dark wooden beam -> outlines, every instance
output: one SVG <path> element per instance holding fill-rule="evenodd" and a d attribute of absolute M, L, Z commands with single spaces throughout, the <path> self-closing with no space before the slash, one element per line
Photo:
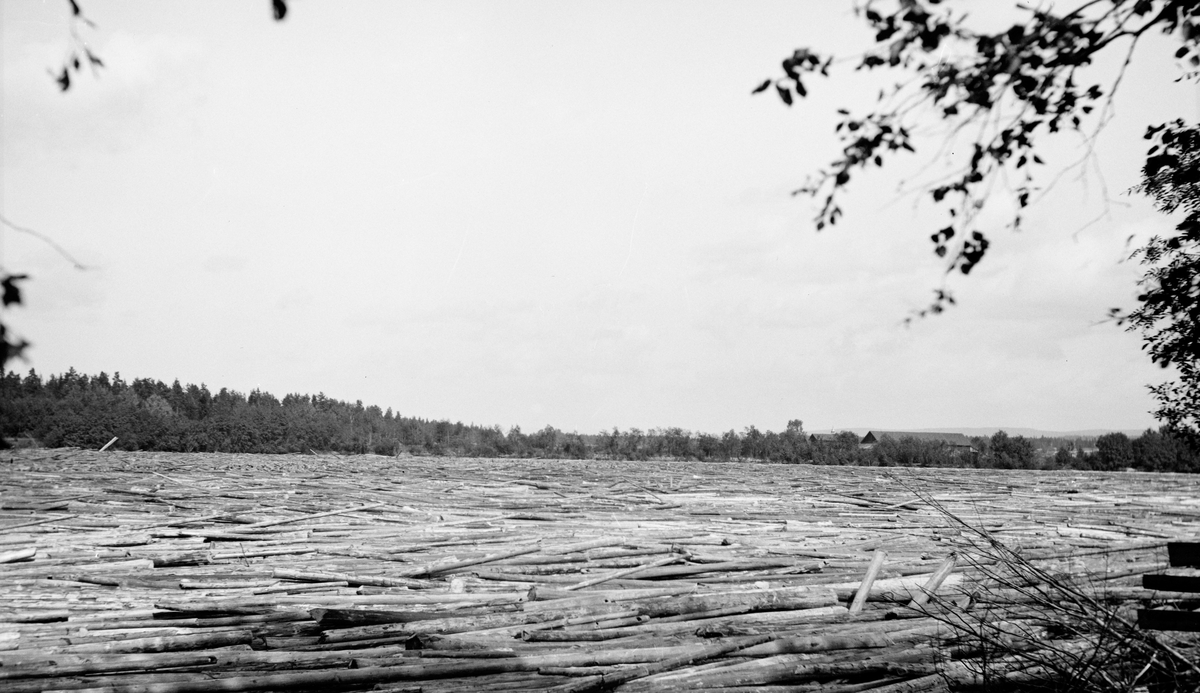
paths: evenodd
<path fill-rule="evenodd" d="M 1143 588 L 1152 590 L 1181 592 L 1200 592 L 1200 576 L 1188 576 L 1161 574 L 1145 574 L 1143 578 Z"/>
<path fill-rule="evenodd" d="M 1138 609 L 1138 626 L 1143 629 L 1200 632 L 1200 612 L 1151 609 Z"/>
<path fill-rule="evenodd" d="M 1200 567 L 1200 543 L 1196 542 L 1172 542 L 1168 544 L 1168 554 L 1171 567 Z"/>

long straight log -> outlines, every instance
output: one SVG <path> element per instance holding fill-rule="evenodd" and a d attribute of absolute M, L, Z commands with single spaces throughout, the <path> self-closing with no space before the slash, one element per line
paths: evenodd
<path fill-rule="evenodd" d="M 438 564 L 431 564 L 395 571 L 396 575 L 407 577 L 432 576 L 464 568 L 534 553 L 540 551 L 540 545 L 539 546 L 525 547 L 505 552 L 487 555 L 477 558 Z"/>
<path fill-rule="evenodd" d="M 597 577 L 582 581 L 565 588 L 568 591 L 578 590 L 619 578 L 635 574 L 650 569 L 666 565 L 682 559 L 686 557 L 682 555 L 675 555 L 635 567 L 608 573 Z"/>
<path fill-rule="evenodd" d="M 55 522 L 59 522 L 78 517 L 78 515 L 73 514 L 63 516 L 48 518 L 8 525 L 0 526 L 0 532 L 10 531 L 16 529 L 44 524 Z"/>
<path fill-rule="evenodd" d="M 546 630 L 591 624 L 615 618 L 625 618 L 636 617 L 638 612 L 634 610 L 625 610 L 583 615 L 519 625 L 476 630 L 470 633 L 476 635 L 507 635 L 515 637 L 527 631 Z"/>
<path fill-rule="evenodd" d="M 609 688 L 641 678 L 683 667 L 696 662 L 718 657 L 766 642 L 773 638 L 769 634 L 745 638 L 735 638 L 725 643 L 708 647 L 695 654 L 685 654 L 652 664 L 634 667 L 566 684 L 550 689 L 556 693 L 584 693 Z"/>
<path fill-rule="evenodd" d="M 867 601 L 882 601 L 906 603 L 916 596 L 921 593 L 922 588 L 928 581 L 928 576 L 912 576 L 908 577 L 879 579 L 874 581 L 867 596 Z M 852 600 L 858 593 L 862 586 L 862 582 L 844 582 L 824 585 L 835 590 L 841 600 Z M 952 573 L 943 580 L 943 587 L 957 589 L 964 583 L 964 576 L 960 573 Z"/>
<path fill-rule="evenodd" d="M 244 525 L 238 529 L 242 530 L 256 530 L 291 523 L 305 521 L 325 517 L 373 509 L 389 504 L 385 502 L 379 502 L 370 504 L 336 510 L 304 515 L 296 517 L 273 520 Z"/>
<path fill-rule="evenodd" d="M 579 604 L 606 601 L 623 601 L 649 599 L 695 593 L 698 586 L 693 584 L 665 587 L 636 588 L 620 590 L 603 590 L 571 591 L 539 586 L 530 589 L 528 593 L 529 601 L 521 607 L 525 610 L 567 608 L 567 604 Z"/>
<path fill-rule="evenodd" d="M 543 623 L 554 624 L 577 617 L 550 618 L 551 613 L 542 613 L 541 624 L 526 612 L 513 612 L 457 617 L 428 619 L 327 630 L 321 636 L 324 643 L 346 642 L 395 635 L 402 633 L 413 634 L 421 633 L 444 634 L 494 631 L 498 629 L 541 627 Z M 637 611 L 612 607 L 595 614 L 585 615 L 593 620 L 620 616 L 637 615 Z M 553 624 L 544 627 L 558 627 Z"/>
<path fill-rule="evenodd" d="M 433 611 L 416 611 L 318 608 L 309 611 L 311 618 L 325 630 L 373 625 L 404 623 L 420 620 L 429 620 L 447 617 L 447 612 Z M 486 615 L 493 612 L 481 610 L 452 611 L 448 613 L 460 617 Z"/>
<path fill-rule="evenodd" d="M 543 553 L 553 556 L 558 556 L 613 546 L 618 546 L 626 544 L 628 540 L 620 537 L 602 537 L 592 540 L 563 546 L 543 549 Z"/>
<path fill-rule="evenodd" d="M 155 607 L 166 610 L 187 612 L 198 611 L 213 612 L 230 611 L 286 605 L 330 605 L 342 608 L 354 605 L 401 605 L 466 603 L 483 604 L 508 604 L 522 602 L 527 599 L 527 592 L 442 593 L 429 594 L 327 595 L 267 595 L 229 599 L 209 600 L 202 599 L 179 601 L 169 599 L 155 601 Z"/>
<path fill-rule="evenodd" d="M 256 651 L 232 647 L 198 652 L 176 652 L 145 654 L 122 654 L 56 655 L 17 665 L 5 664 L 0 670 L 0 681 L 11 681 L 30 678 L 41 679 L 92 674 L 146 671 L 186 668 L 221 668 L 240 667 L 247 668 L 285 666 L 293 668 L 348 666 L 359 660 L 382 661 L 386 657 L 394 666 L 405 651 L 397 652 L 394 648 L 362 649 L 326 652 L 270 651 Z"/>
<path fill-rule="evenodd" d="M 810 608 L 838 603 L 834 590 L 817 587 L 799 586 L 776 589 L 741 592 L 721 592 L 710 594 L 697 594 L 676 599 L 649 602 L 643 608 L 643 613 L 653 617 L 669 616 L 735 607 L 740 607 L 750 611 L 787 610 Z"/>
<path fill-rule="evenodd" d="M 862 633 L 843 635 L 817 635 L 797 636 L 782 638 L 741 651 L 739 655 L 756 657 L 780 654 L 795 654 L 839 650 L 874 649 L 892 646 L 896 643 L 886 633 Z"/>
<path fill-rule="evenodd" d="M 826 622 L 844 620 L 848 612 L 846 608 L 839 605 L 832 605 L 792 611 L 763 612 L 692 620 L 680 622 L 660 622 L 652 620 L 640 625 L 608 629 L 606 635 L 613 638 L 636 636 L 648 636 L 667 637 L 693 633 L 702 628 L 709 630 L 727 629 L 733 631 L 748 628 L 771 629 L 817 622 Z"/>
<path fill-rule="evenodd" d="M 250 643 L 252 639 L 251 631 L 231 631 L 229 632 L 201 633 L 192 635 L 181 635 L 161 637 L 135 638 L 124 640 L 115 640 L 72 645 L 44 650 L 46 652 L 77 653 L 139 653 L 205 649 Z"/>
<path fill-rule="evenodd" d="M 790 558 L 750 559 L 693 565 L 657 568 L 640 573 L 638 579 L 649 579 L 667 577 L 674 577 L 712 572 L 720 572 L 750 570 L 760 570 L 796 566 L 795 560 Z M 809 564 L 804 567 L 810 569 L 818 564 Z"/>
<path fill-rule="evenodd" d="M 216 552 L 211 553 L 212 560 L 217 561 L 235 559 L 289 555 L 300 555 L 314 553 L 317 549 L 310 547 L 294 547 L 292 548 L 262 548 L 247 550 Z"/>
<path fill-rule="evenodd" d="M 275 568 L 272 573 L 273 577 L 283 579 L 311 582 L 325 582 L 344 581 L 352 585 L 366 585 L 382 587 L 406 587 L 427 588 L 431 586 L 429 583 L 404 577 L 396 577 L 373 575 L 357 575 L 335 572 L 325 572 L 303 571 L 281 568 Z"/>

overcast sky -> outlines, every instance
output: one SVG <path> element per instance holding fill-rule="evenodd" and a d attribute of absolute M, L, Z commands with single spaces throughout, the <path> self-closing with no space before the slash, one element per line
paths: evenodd
<path fill-rule="evenodd" d="M 881 83 L 843 66 L 832 81 L 809 80 L 810 99 L 788 109 L 774 95 L 749 92 L 800 45 L 851 57 L 871 40 L 844 2 L 340 2 L 293 0 L 286 22 L 272 22 L 268 2 L 80 2 L 97 27 L 80 32 L 107 67 L 61 94 L 50 76 L 70 46 L 66 1 L 6 0 L 0 6 L 3 45 L 1 211 L 9 221 L 48 234 L 93 270 L 76 272 L 42 242 L 6 229 L 0 237 L 3 269 L 30 273 L 24 304 L 3 318 L 34 345 L 20 370 L 105 372 L 239 389 L 325 394 L 422 417 L 591 432 L 612 427 L 779 430 L 796 418 L 809 430 L 867 426 L 895 429 L 965 426 L 1137 429 L 1153 424 L 1145 385 L 1165 378 L 1141 353 L 1139 338 L 1102 322 L 1109 307 L 1133 305 L 1138 266 L 1125 262 L 1129 239 L 1172 228 L 1145 201 L 1124 193 L 1136 180 L 1146 124 L 1197 116 L 1196 88 L 1175 81 L 1171 43 L 1153 36 L 1134 62 L 1085 176 L 1073 168 L 1033 209 L 1021 234 L 995 229 L 990 254 L 969 279 L 950 279 L 961 305 L 944 316 L 901 324 L 943 282 L 943 267 L 927 238 L 945 219 L 921 197 L 897 195 L 899 181 L 930 174 L 919 157 L 854 181 L 844 221 L 833 231 L 813 231 L 814 201 L 788 194 L 837 153 L 835 108 L 869 105 Z M 1071 135 L 1044 152 L 1051 173 L 1080 159 L 1079 138 Z M 1012 3 L 968 3 L 981 13 Z"/>

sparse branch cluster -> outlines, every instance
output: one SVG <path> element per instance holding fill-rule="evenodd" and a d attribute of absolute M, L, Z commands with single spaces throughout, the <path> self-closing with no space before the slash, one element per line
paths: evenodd
<path fill-rule="evenodd" d="M 81 73 L 86 65 L 94 72 L 104 65 L 103 60 L 94 53 L 80 33 L 80 27 L 95 28 L 95 24 L 86 16 L 77 0 L 67 0 L 71 8 L 70 29 L 70 42 L 68 50 L 61 67 L 57 72 L 50 71 L 62 92 L 70 89 L 72 82 L 72 74 Z"/>
<path fill-rule="evenodd" d="M 1009 187 L 1013 209 L 1009 228 L 1020 228 L 1022 212 L 1039 188 L 1030 165 L 1043 163 L 1036 151 L 1044 137 L 1066 130 L 1082 131 L 1091 122 L 1097 131 L 1105 124 L 1104 114 L 1124 72 L 1124 65 L 1107 85 L 1082 83 L 1078 71 L 1113 44 L 1127 45 L 1126 66 L 1139 37 L 1153 29 L 1178 37 L 1181 46 L 1175 56 L 1199 66 L 1200 3 L 1195 0 L 1092 0 L 1060 14 L 1053 5 L 1021 8 L 1024 20 L 996 33 L 979 32 L 968 26 L 967 15 L 938 0 L 899 0 L 895 2 L 865 2 L 856 11 L 874 33 L 874 48 L 860 58 L 857 69 L 895 69 L 916 76 L 880 93 L 878 107 L 861 117 L 842 109 L 836 131 L 844 146 L 841 156 L 817 172 L 795 193 L 824 198 L 815 221 L 818 229 L 835 224 L 844 213 L 839 202 L 855 171 L 882 166 L 891 154 L 916 150 L 911 134 L 920 120 L 942 120 L 953 141 L 970 132 L 969 159 L 945 180 L 924 186 L 934 203 L 947 211 L 948 222 L 930 237 L 938 257 L 950 257 L 947 272 L 969 273 L 984 257 L 990 245 L 986 230 L 977 227 L 977 218 L 998 181 L 1008 182 L 1014 174 L 1018 183 Z M 756 93 L 773 86 L 786 105 L 808 93 L 803 76 L 828 73 L 833 58 L 804 47 L 782 62 L 785 76 L 762 83 Z M 942 288 L 931 306 L 917 315 L 940 312 L 954 297 Z"/>
<path fill-rule="evenodd" d="M 105 66 L 103 61 L 90 47 L 80 31 L 81 27 L 96 29 L 96 23 L 86 16 L 78 0 L 67 0 L 70 9 L 69 30 L 70 38 L 68 47 L 61 68 L 49 71 L 62 92 L 68 91 L 72 84 L 72 75 L 77 75 L 89 67 L 95 75 L 101 67 Z M 272 15 L 276 21 L 281 21 L 286 17 L 288 10 L 287 0 L 271 0 Z"/>

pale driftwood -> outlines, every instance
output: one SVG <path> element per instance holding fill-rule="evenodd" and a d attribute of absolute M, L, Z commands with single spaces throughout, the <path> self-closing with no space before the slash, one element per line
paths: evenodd
<path fill-rule="evenodd" d="M 872 585 L 879 574 L 886 558 L 886 553 L 881 550 L 875 550 L 872 561 L 854 597 L 849 606 L 850 613 L 857 613 L 861 611 L 870 594 Z"/>
<path fill-rule="evenodd" d="M 935 572 L 930 576 L 928 581 L 921 588 L 921 592 L 913 597 L 907 606 L 910 608 L 917 608 L 925 604 L 937 591 L 942 584 L 955 568 L 958 554 L 951 552 Z"/>
<path fill-rule="evenodd" d="M 13 563 L 21 561 L 25 561 L 31 559 L 36 555 L 37 551 L 36 547 L 29 547 L 10 551 L 0 552 L 0 564 Z"/>

